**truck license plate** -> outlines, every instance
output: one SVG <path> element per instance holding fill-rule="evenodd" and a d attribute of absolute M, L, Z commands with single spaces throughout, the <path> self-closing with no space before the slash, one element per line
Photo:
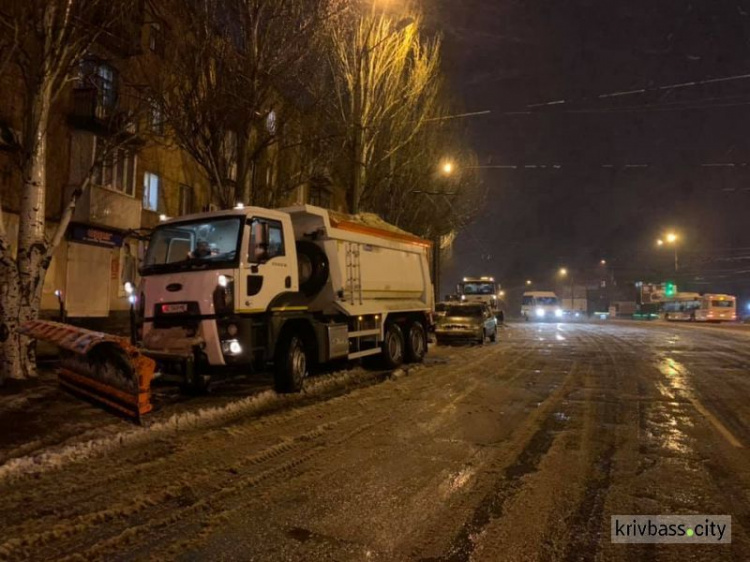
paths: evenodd
<path fill-rule="evenodd" d="M 162 305 L 162 312 L 166 314 L 182 313 L 187 312 L 187 304 L 166 304 Z"/>

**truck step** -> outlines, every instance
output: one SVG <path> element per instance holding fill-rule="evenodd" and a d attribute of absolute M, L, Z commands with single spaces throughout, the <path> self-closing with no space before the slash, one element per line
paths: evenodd
<path fill-rule="evenodd" d="M 382 353 L 380 348 L 373 348 L 375 349 L 370 349 L 357 352 L 349 354 L 347 358 L 351 360 L 375 355 Z"/>

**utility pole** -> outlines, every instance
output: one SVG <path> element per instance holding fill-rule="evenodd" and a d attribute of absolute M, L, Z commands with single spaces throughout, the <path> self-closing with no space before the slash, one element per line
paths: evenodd
<path fill-rule="evenodd" d="M 438 234 L 433 237 L 432 256 L 432 278 L 433 282 L 435 303 L 440 302 L 441 266 L 441 238 Z"/>

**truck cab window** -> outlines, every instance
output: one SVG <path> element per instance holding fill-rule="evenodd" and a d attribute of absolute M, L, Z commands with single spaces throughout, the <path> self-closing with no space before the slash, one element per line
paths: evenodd
<path fill-rule="evenodd" d="M 285 255 L 282 224 L 278 221 L 262 219 L 253 219 L 250 223 L 250 241 L 249 254 L 248 258 L 251 263 L 262 263 L 277 257 Z"/>

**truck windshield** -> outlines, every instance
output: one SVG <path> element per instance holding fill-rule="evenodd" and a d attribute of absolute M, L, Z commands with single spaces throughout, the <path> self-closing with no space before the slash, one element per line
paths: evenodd
<path fill-rule="evenodd" d="M 491 295 L 495 294 L 495 283 L 470 282 L 466 282 L 461 284 L 461 290 L 462 294 L 469 295 Z"/>
<path fill-rule="evenodd" d="M 536 303 L 537 305 L 546 306 L 554 306 L 558 305 L 558 299 L 555 297 L 536 297 Z"/>
<path fill-rule="evenodd" d="M 183 223 L 172 223 L 157 227 L 151 238 L 141 272 L 144 275 L 194 269 L 208 269 L 230 267 L 235 264 L 238 258 L 242 220 L 240 216 L 199 220 Z"/>

